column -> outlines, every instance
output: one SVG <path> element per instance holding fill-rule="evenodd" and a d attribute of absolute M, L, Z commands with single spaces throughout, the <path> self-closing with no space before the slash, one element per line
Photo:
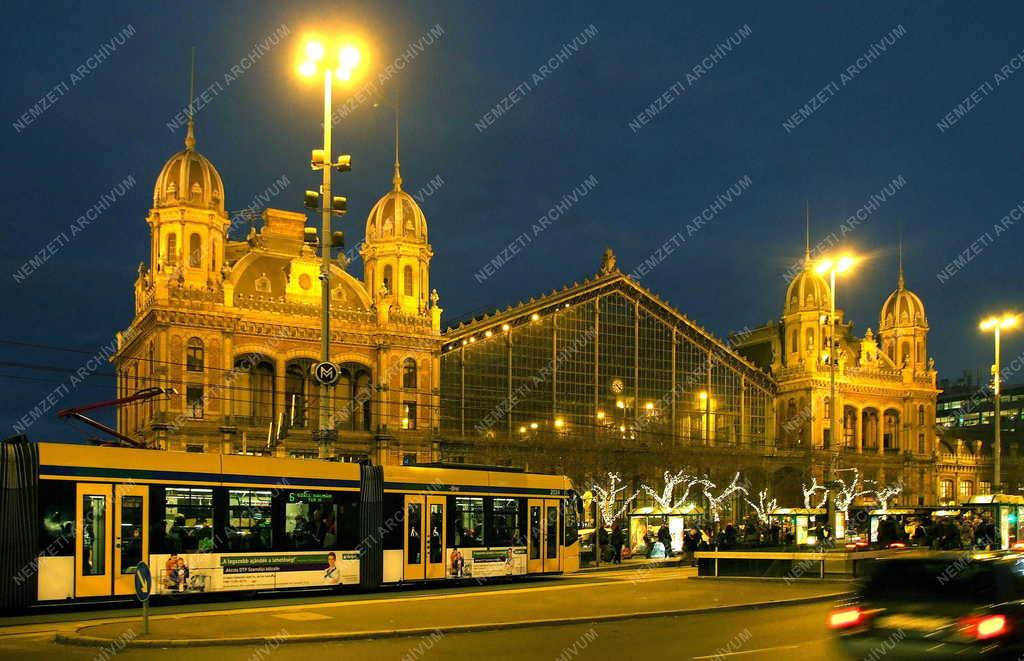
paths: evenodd
<path fill-rule="evenodd" d="M 854 408 L 854 437 L 856 452 L 860 455 L 863 451 L 863 433 L 862 424 L 863 420 L 862 418 L 863 414 L 862 410 L 858 408 Z"/>
<path fill-rule="evenodd" d="M 873 427 L 873 435 L 877 449 L 877 454 L 880 456 L 884 454 L 884 444 L 882 440 L 884 431 L 884 421 L 885 419 L 884 412 L 880 412 L 876 418 Z"/>

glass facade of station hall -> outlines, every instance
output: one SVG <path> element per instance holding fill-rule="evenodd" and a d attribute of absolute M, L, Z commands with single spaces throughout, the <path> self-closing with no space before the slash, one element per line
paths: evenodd
<path fill-rule="evenodd" d="M 724 345 L 619 272 L 547 296 L 448 331 L 441 358 L 440 432 L 446 438 L 599 441 L 631 445 L 637 442 L 687 446 L 764 446 L 774 432 L 772 381 Z"/>

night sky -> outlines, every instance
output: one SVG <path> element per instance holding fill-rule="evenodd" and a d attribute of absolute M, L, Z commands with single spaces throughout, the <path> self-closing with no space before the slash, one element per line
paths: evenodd
<path fill-rule="evenodd" d="M 284 175 L 292 184 L 268 204 L 299 211 L 303 190 L 319 183 L 308 167 L 309 149 L 321 141 L 322 90 L 294 75 L 296 51 L 309 29 L 332 34 L 358 33 L 370 46 L 368 81 L 416 42 L 423 48 L 379 89 L 402 100 L 402 174 L 410 194 L 439 179 L 444 183 L 422 200 L 435 253 L 431 272 L 447 322 L 545 292 L 597 271 L 604 247 L 612 247 L 624 272 L 633 270 L 679 231 L 686 239 L 641 282 L 719 336 L 778 317 L 783 304 L 786 271 L 803 255 L 804 201 L 811 205 L 813 242 L 834 231 L 896 178 L 906 183 L 844 238 L 843 244 L 871 258 L 839 287 L 838 300 L 859 333 L 877 327 L 880 305 L 896 284 L 898 224 L 903 224 L 906 284 L 923 298 L 931 325 L 929 350 L 943 379 L 991 362 L 991 338 L 976 331 L 981 315 L 1021 305 L 1020 250 L 1024 217 L 996 235 L 994 225 L 1024 202 L 1020 167 L 1024 97 L 1020 4 L 974 7 L 958 3 L 695 3 L 492 2 L 242 3 L 49 3 L 8 1 L 4 6 L 3 176 L 0 180 L 3 339 L 71 349 L 85 353 L 0 344 L 0 427 L 4 431 L 55 388 L 132 320 L 135 265 L 148 258 L 147 216 L 155 177 L 168 156 L 181 149 L 185 130 L 166 127 L 187 103 L 189 50 L 197 46 L 197 89 L 222 87 L 196 114 L 198 147 L 224 177 L 228 210 L 242 209 Z M 366 101 L 335 126 L 335 149 L 353 155 L 354 171 L 335 180 L 351 211 L 341 224 L 354 246 L 371 205 L 391 186 L 392 114 Z M 137 184 L 20 282 L 12 275 L 128 176 Z M 60 402 L 64 406 L 113 397 L 112 368 L 104 365 Z M 535 238 L 531 228 L 552 206 L 591 176 L 598 185 Z M 695 233 L 686 226 L 743 176 L 752 184 Z M 532 241 L 483 283 L 474 275 L 525 231 Z M 28 431 L 36 439 L 79 435 L 49 416 Z M 943 282 L 937 275 L 974 243 L 972 257 Z M 288 35 L 254 59 L 248 55 L 284 25 Z M 125 29 L 132 34 L 100 61 L 88 60 Z M 1023 333 L 1006 337 L 1005 356 L 1024 353 Z M 967 113 L 943 130 L 936 126 L 959 105 Z M 804 106 L 820 106 L 796 126 L 790 118 Z M 497 105 L 511 106 L 492 122 L 480 122 Z M 541 68 L 560 51 L 572 53 L 554 68 Z M 444 31 L 428 45 L 422 38 L 437 25 Z M 250 65 L 235 77 L 229 71 L 244 60 Z M 654 103 L 641 125 L 636 118 Z"/>

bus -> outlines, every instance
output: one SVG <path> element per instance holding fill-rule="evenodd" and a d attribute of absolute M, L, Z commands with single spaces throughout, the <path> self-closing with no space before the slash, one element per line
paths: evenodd
<path fill-rule="evenodd" d="M 107 600 L 134 595 L 134 569 L 144 560 L 152 570 L 154 594 L 236 592 L 343 586 L 371 590 L 386 585 L 570 573 L 579 568 L 578 526 L 581 504 L 567 477 L 499 468 L 441 465 L 381 466 L 313 460 L 33 442 L 20 437 L 0 442 L 0 611 L 20 611 L 32 605 Z"/>

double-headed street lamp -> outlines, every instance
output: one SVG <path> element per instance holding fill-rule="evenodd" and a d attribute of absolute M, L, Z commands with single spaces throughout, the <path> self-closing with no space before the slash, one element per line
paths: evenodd
<path fill-rule="evenodd" d="M 1001 415 L 1000 392 L 1000 345 L 1001 331 L 1010 329 L 1018 325 L 1020 321 L 1020 315 L 1007 313 L 1001 316 L 991 316 L 982 321 L 979 326 L 982 331 L 992 331 L 994 335 L 995 350 L 994 355 L 994 363 L 992 367 L 993 383 L 994 420 L 993 466 L 994 470 L 993 493 L 1001 493 Z"/>
<path fill-rule="evenodd" d="M 342 215 L 347 211 L 347 198 L 331 196 L 331 172 L 335 169 L 342 173 L 351 170 L 351 156 L 345 155 L 339 156 L 336 162 L 332 160 L 331 136 L 332 120 L 332 81 L 336 75 L 341 82 L 350 81 L 361 60 L 360 52 L 355 46 L 348 44 L 340 45 L 334 52 L 335 57 L 330 57 L 322 41 L 312 38 L 304 44 L 302 52 L 303 58 L 298 67 L 299 74 L 305 78 L 314 78 L 321 73 L 324 77 L 323 149 L 313 149 L 311 163 L 312 170 L 322 170 L 323 175 L 320 193 L 306 190 L 305 207 L 322 211 L 322 232 L 320 237 L 321 261 L 320 275 L 322 294 L 321 327 L 321 360 L 323 364 L 330 364 L 330 281 L 331 247 L 344 247 L 343 233 L 335 235 L 331 233 L 331 216 L 335 213 Z M 328 370 L 330 376 L 326 379 L 317 376 L 320 383 L 319 430 L 316 434 L 321 458 L 329 456 L 331 442 L 335 434 L 331 385 L 337 378 L 337 369 Z"/>
<path fill-rule="evenodd" d="M 836 368 L 838 351 L 836 339 L 836 275 L 850 270 L 857 261 L 856 257 L 849 255 L 844 255 L 835 259 L 829 258 L 822 259 L 816 267 L 816 272 L 822 275 L 828 273 L 830 278 L 829 347 L 827 358 L 829 366 L 830 382 L 830 428 L 829 437 L 831 454 L 827 473 L 825 477 L 826 484 L 831 481 L 832 475 L 837 467 L 840 442 L 837 438 L 839 429 L 838 424 L 836 393 Z M 830 522 L 835 530 L 834 522 Z"/>

